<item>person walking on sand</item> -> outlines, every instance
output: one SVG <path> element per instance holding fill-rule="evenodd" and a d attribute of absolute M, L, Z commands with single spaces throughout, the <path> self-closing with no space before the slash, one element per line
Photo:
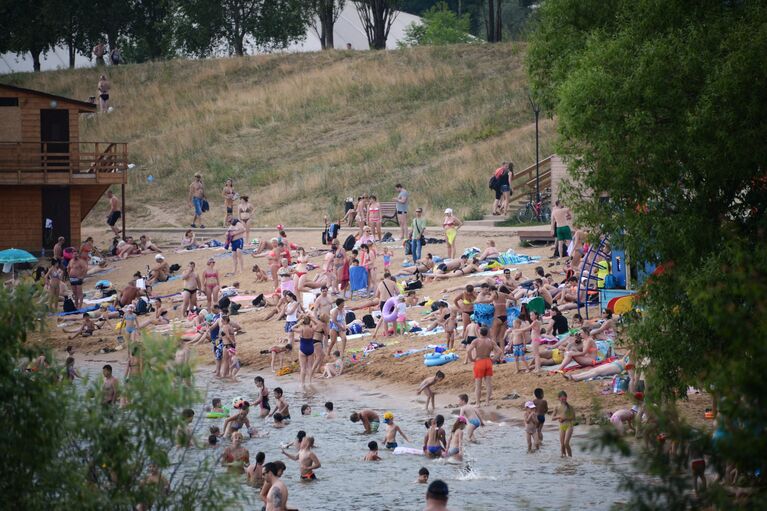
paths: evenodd
<path fill-rule="evenodd" d="M 443 226 L 444 233 L 447 241 L 447 259 L 454 259 L 457 255 L 457 250 L 455 244 L 459 228 L 463 225 L 459 218 L 455 216 L 451 208 L 447 208 L 444 213 Z"/>
<path fill-rule="evenodd" d="M 415 210 L 415 216 L 412 222 L 411 255 L 415 265 L 421 258 L 423 240 L 426 230 L 426 220 L 422 217 L 423 211 L 420 207 Z"/>
<path fill-rule="evenodd" d="M 108 103 L 110 97 L 109 93 L 111 88 L 111 85 L 105 74 L 101 74 L 97 86 L 99 100 L 100 110 L 102 112 L 107 112 L 109 107 Z M 103 55 L 102 60 L 103 62 Z"/>
<path fill-rule="evenodd" d="M 487 394 L 486 405 L 490 405 L 492 394 L 493 358 L 501 356 L 502 352 L 496 343 L 488 337 L 489 330 L 484 325 L 480 330 L 480 336 L 471 343 L 468 348 L 468 361 L 473 361 L 474 365 L 473 371 L 475 382 L 475 396 L 478 407 L 481 401 L 482 388 L 483 382 L 487 387 Z"/>
<path fill-rule="evenodd" d="M 194 210 L 194 218 L 191 227 L 196 229 L 198 220 L 202 223 L 203 203 L 205 197 L 204 186 L 202 181 L 202 177 L 200 173 L 195 173 L 193 182 L 190 184 L 188 198 L 190 203 Z M 201 223 L 199 227 L 204 228 L 205 226 Z"/>
<path fill-rule="evenodd" d="M 231 245 L 232 255 L 234 266 L 232 275 L 236 275 L 240 269 L 244 269 L 244 264 L 242 252 L 244 245 L 244 237 L 246 230 L 243 224 L 237 219 L 232 219 L 231 224 L 227 231 L 228 245 Z"/>
<path fill-rule="evenodd" d="M 408 237 L 408 219 L 407 212 L 408 214 L 409 192 L 398 182 L 395 187 L 397 194 L 394 198 L 396 205 L 396 212 L 398 221 L 401 231 L 401 240 L 406 240 Z"/>
<path fill-rule="evenodd" d="M 570 209 L 562 204 L 561 201 L 557 200 L 551 213 L 551 235 L 555 236 L 556 240 L 556 249 L 561 256 L 567 257 L 567 247 L 572 238 L 572 213 Z"/>
<path fill-rule="evenodd" d="M 555 409 L 552 418 L 559 421 L 561 452 L 561 457 L 572 457 L 572 452 L 570 444 L 570 440 L 572 436 L 575 424 L 576 413 L 574 408 L 567 402 L 567 394 L 564 390 L 559 392 L 558 396 L 560 403 Z"/>
<path fill-rule="evenodd" d="M 251 223 L 251 217 L 253 213 L 253 207 L 251 203 L 249 203 L 249 196 L 244 195 L 240 197 L 241 200 L 238 206 L 238 215 L 240 220 L 243 224 L 245 228 L 245 240 L 246 244 L 250 244 L 252 240 L 250 236 Z M 261 248 L 259 245 L 259 249 Z"/>
<path fill-rule="evenodd" d="M 121 230 L 116 226 L 117 222 L 122 216 L 119 199 L 111 190 L 107 190 L 107 197 L 109 201 L 110 209 L 106 222 L 112 230 L 116 236 L 120 234 Z"/>

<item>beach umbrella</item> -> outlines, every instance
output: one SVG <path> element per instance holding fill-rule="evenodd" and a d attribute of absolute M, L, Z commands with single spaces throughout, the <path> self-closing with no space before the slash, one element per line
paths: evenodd
<path fill-rule="evenodd" d="M 30 263 L 37 262 L 37 258 L 28 252 L 20 249 L 11 248 L 9 249 L 0 251 L 0 264 Z"/>

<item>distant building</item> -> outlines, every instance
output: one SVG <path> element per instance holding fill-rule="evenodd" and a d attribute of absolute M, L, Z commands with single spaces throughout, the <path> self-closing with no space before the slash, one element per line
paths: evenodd
<path fill-rule="evenodd" d="M 352 50 L 365 50 L 369 49 L 366 35 L 355 6 L 352 2 L 347 2 L 334 27 L 334 43 L 337 50 L 347 49 L 347 44 L 351 44 Z M 0 75 L 15 72 L 29 72 L 33 70 L 32 59 L 29 53 L 18 55 L 14 53 L 0 54 Z M 387 43 L 387 49 L 396 49 L 398 42 L 404 39 L 405 28 L 412 23 L 421 23 L 421 18 L 417 16 L 403 12 L 399 12 L 391 27 Z M 41 71 L 60 69 L 68 68 L 68 53 L 66 47 L 60 46 L 41 56 Z M 321 50 L 320 40 L 314 29 L 309 25 L 305 40 L 291 45 L 285 50 L 279 51 L 294 52 L 312 52 Z M 78 54 L 74 64 L 78 68 L 95 66 L 95 60 Z M 253 46 L 246 43 L 249 54 L 259 53 Z M 216 56 L 225 56 L 227 52 L 223 50 Z"/>

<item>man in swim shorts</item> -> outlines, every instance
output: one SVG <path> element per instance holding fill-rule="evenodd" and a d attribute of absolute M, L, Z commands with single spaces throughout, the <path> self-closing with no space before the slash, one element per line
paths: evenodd
<path fill-rule="evenodd" d="M 107 223 L 114 233 L 115 235 L 119 235 L 121 231 L 120 229 L 116 227 L 116 224 L 121 217 L 120 203 L 118 199 L 111 190 L 107 191 L 107 196 L 109 200 L 110 207 L 110 211 L 107 219 Z"/>
<path fill-rule="evenodd" d="M 353 412 L 350 417 L 351 422 L 357 423 L 361 421 L 364 428 L 364 433 L 369 434 L 378 432 L 380 421 L 378 414 L 368 409 L 364 409 L 359 412 Z"/>
<path fill-rule="evenodd" d="M 567 257 L 567 246 L 572 239 L 572 213 L 570 209 L 565 206 L 558 200 L 557 200 L 551 214 L 551 235 L 556 236 L 556 243 L 558 252 L 562 257 Z"/>
<path fill-rule="evenodd" d="M 485 326 L 480 328 L 480 336 L 471 343 L 468 348 L 468 360 L 474 363 L 475 394 L 477 406 L 481 401 L 482 387 L 483 381 L 487 387 L 487 395 L 486 404 L 489 405 L 492 395 L 493 358 L 501 357 L 502 351 L 496 343 L 488 337 L 489 329 Z"/>
<path fill-rule="evenodd" d="M 202 223 L 203 203 L 205 197 L 204 186 L 202 180 L 201 174 L 195 172 L 194 180 L 189 187 L 188 199 L 194 210 L 194 215 L 191 227 L 196 228 L 198 219 Z M 204 229 L 204 225 L 201 223 L 200 227 Z"/>
<path fill-rule="evenodd" d="M 73 301 L 76 309 L 80 309 L 83 304 L 83 292 L 82 288 L 83 282 L 88 270 L 88 263 L 87 256 L 79 253 L 71 260 L 68 266 L 68 274 L 73 296 Z"/>

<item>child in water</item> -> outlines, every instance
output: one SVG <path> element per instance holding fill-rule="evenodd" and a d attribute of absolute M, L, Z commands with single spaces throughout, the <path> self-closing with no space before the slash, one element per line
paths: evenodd
<path fill-rule="evenodd" d="M 553 415 L 553 419 L 560 421 L 560 433 L 561 457 L 572 457 L 572 452 L 570 444 L 570 440 L 572 436 L 576 415 L 575 410 L 567 401 L 567 393 L 561 390 L 558 395 L 560 403 L 555 409 Z"/>
<path fill-rule="evenodd" d="M 363 461 L 380 461 L 381 459 L 378 453 L 378 445 L 376 441 L 369 441 L 368 446 L 369 452 L 363 457 Z"/>
<path fill-rule="evenodd" d="M 424 484 L 428 483 L 429 477 L 430 474 L 428 469 L 426 467 L 422 467 L 419 469 L 418 476 L 416 482 L 420 484 Z"/>
<path fill-rule="evenodd" d="M 432 406 L 432 410 L 436 408 L 435 399 L 436 394 L 432 388 L 444 380 L 445 376 L 443 372 L 438 370 L 435 375 L 435 376 L 427 378 L 421 383 L 418 389 L 417 394 L 425 393 L 427 397 L 426 402 L 426 411 L 429 412 L 429 402 Z"/>
<path fill-rule="evenodd" d="M 384 412 L 384 422 L 386 425 L 385 437 L 384 441 L 386 449 L 392 450 L 396 449 L 398 445 L 396 440 L 396 436 L 398 432 L 407 442 L 411 442 L 398 425 L 394 424 L 394 416 L 392 412 Z"/>
<path fill-rule="evenodd" d="M 537 442 L 538 434 L 538 423 L 536 411 L 536 405 L 531 401 L 526 401 L 525 406 L 524 420 L 525 428 L 525 434 L 528 448 L 527 452 L 530 453 L 534 452 L 533 446 L 534 442 L 536 446 L 535 450 L 537 450 L 538 440 Z"/>
<path fill-rule="evenodd" d="M 544 391 L 540 388 L 536 388 L 534 391 L 535 400 L 534 398 L 533 402 L 536 406 L 536 413 L 538 422 L 537 433 L 536 450 L 540 449 L 543 439 L 542 430 L 548 411 L 548 404 L 546 399 L 544 399 Z"/>

